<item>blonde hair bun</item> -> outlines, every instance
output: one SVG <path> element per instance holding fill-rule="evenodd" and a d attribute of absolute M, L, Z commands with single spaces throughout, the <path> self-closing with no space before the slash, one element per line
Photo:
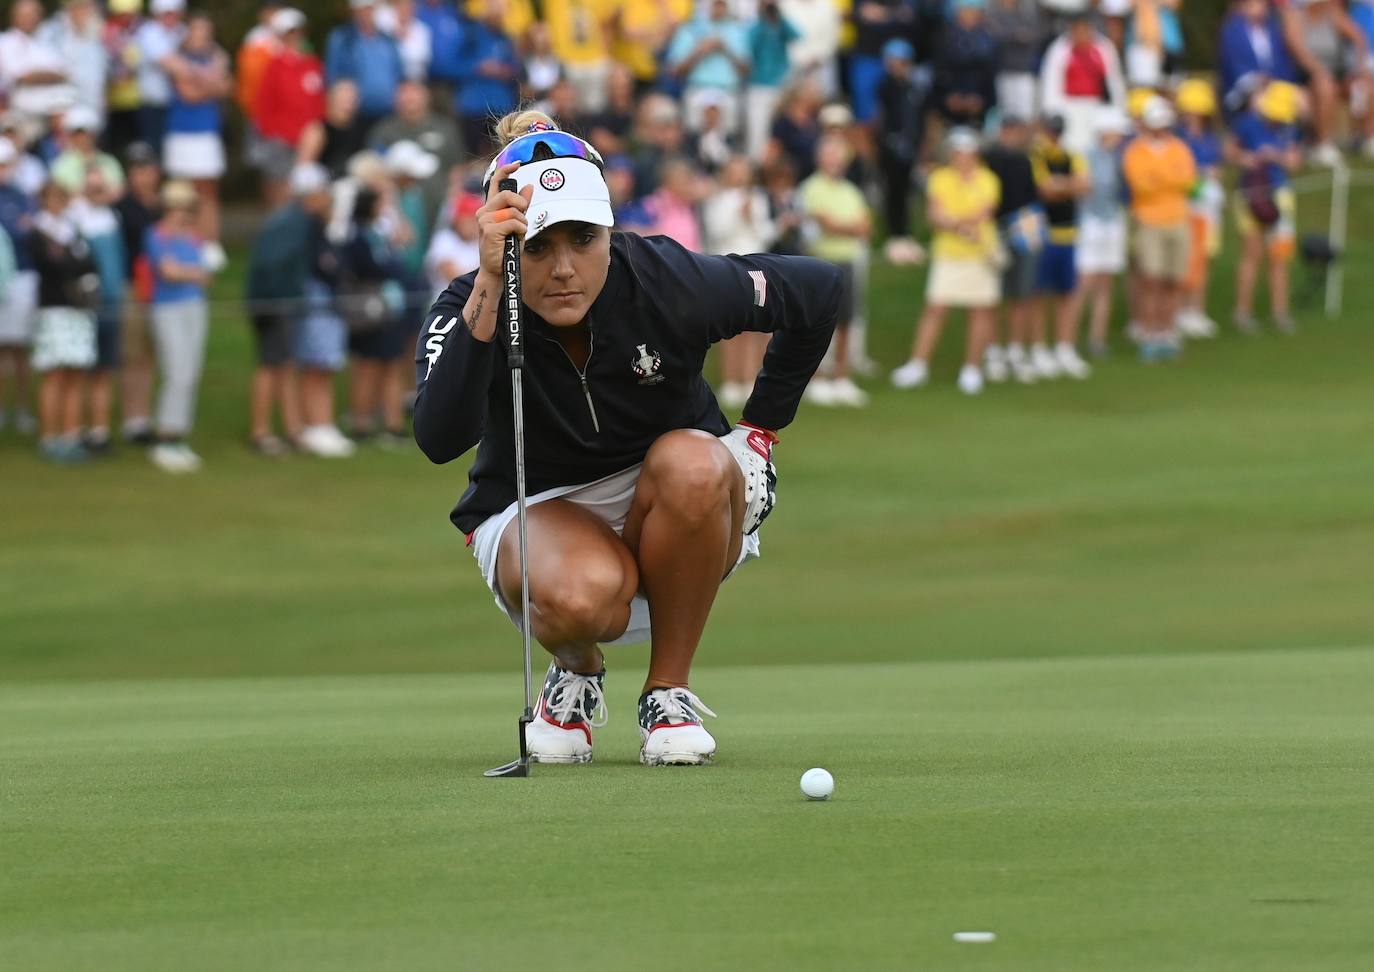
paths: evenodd
<path fill-rule="evenodd" d="M 494 128 L 495 140 L 500 147 L 504 147 L 517 138 L 529 133 L 533 125 L 544 125 L 556 130 L 560 128 L 552 117 L 541 111 L 525 107 L 509 113 L 499 119 Z"/>

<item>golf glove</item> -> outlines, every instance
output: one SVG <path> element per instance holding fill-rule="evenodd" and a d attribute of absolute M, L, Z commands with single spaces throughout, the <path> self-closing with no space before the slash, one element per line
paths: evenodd
<path fill-rule="evenodd" d="M 775 506 L 777 478 L 775 467 L 771 459 L 771 450 L 778 437 L 774 432 L 741 422 L 735 429 L 720 438 L 734 456 L 744 475 L 745 483 L 745 514 L 743 527 L 746 535 L 755 533 Z"/>

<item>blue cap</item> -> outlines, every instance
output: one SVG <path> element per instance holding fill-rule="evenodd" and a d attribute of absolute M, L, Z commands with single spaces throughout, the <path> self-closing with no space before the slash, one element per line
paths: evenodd
<path fill-rule="evenodd" d="M 953 5 L 953 9 L 957 10 L 967 8 L 986 9 L 987 5 L 986 0 L 954 0 Z"/>
<path fill-rule="evenodd" d="M 907 60 L 914 60 L 914 49 L 908 41 L 900 38 L 894 38 L 887 41 L 882 48 L 882 58 L 887 59 L 899 58 Z"/>

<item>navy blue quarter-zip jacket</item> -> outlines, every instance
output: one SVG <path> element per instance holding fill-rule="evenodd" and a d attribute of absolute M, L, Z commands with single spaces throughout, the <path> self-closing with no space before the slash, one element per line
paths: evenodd
<path fill-rule="evenodd" d="M 747 331 L 774 333 L 743 417 L 747 422 L 776 432 L 792 421 L 805 388 L 828 348 L 840 305 L 841 275 L 836 267 L 813 258 L 770 255 L 709 256 L 692 253 L 668 238 L 612 233 L 609 277 L 589 312 L 590 354 L 583 371 L 576 367 L 546 323 L 527 309 L 524 394 L 528 491 L 532 495 L 556 487 L 590 483 L 640 463 L 655 440 L 670 430 L 693 428 L 724 436 L 730 427 L 701 371 L 710 345 Z M 479 446 L 466 489 L 450 518 L 465 535 L 515 501 L 513 420 L 510 380 L 499 325 L 493 342 L 480 342 L 469 333 L 461 315 L 475 281 L 475 271 L 454 280 L 432 307 L 418 338 L 414 434 L 421 449 L 435 463 L 446 463 Z"/>

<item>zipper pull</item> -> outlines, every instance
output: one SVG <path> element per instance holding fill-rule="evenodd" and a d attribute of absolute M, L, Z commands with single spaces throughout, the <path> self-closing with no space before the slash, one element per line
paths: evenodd
<path fill-rule="evenodd" d="M 597 416 L 585 374 L 579 376 L 581 385 L 588 407 L 595 432 L 599 434 L 600 430 Z"/>

